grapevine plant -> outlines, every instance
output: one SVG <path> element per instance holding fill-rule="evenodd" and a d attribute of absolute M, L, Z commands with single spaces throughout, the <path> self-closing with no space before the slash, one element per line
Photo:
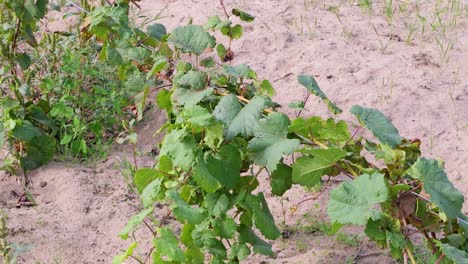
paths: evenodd
<path fill-rule="evenodd" d="M 154 167 L 138 169 L 134 177 L 134 182 L 140 194 L 143 210 L 132 218 L 119 236 L 126 240 L 138 226 L 145 223 L 154 236 L 151 253 L 143 259 L 133 254 L 138 242 L 133 242 L 124 253 L 115 257 L 114 262 L 118 264 L 131 257 L 142 263 L 150 259 L 154 263 L 238 263 L 253 253 L 276 257 L 268 240 L 276 240 L 281 234 L 269 209 L 264 193 L 256 190 L 259 186 L 258 176 L 262 173 L 268 174 L 272 195 L 282 196 L 294 183 L 311 188 L 320 184 L 324 178 L 344 175 L 350 178 L 331 191 L 327 212 L 335 227 L 349 224 L 365 226 L 366 235 L 382 247 L 388 247 L 393 258 L 415 261 L 412 234 L 418 232 L 423 235 L 435 263 L 466 263 L 468 259 L 468 219 L 461 211 L 464 198 L 448 179 L 441 162 L 421 156 L 420 141 L 404 139 L 386 116 L 377 110 L 354 105 L 350 111 L 358 120 L 361 126 L 369 130 L 377 140 L 356 136 L 358 131 L 350 135 L 347 122 L 336 119 L 323 119 L 317 116 L 291 119 L 276 109 L 280 106 L 270 98 L 275 94 L 270 81 L 261 79 L 250 66 L 232 64 L 235 55 L 230 42 L 243 36 L 242 25 L 232 23 L 232 18 L 248 23 L 254 20 L 253 16 L 237 9 L 228 12 L 222 1 L 225 17 L 213 16 L 204 26 L 189 24 L 177 27 L 169 34 L 163 24 L 153 24 L 144 31 L 136 30 L 136 45 L 143 43 L 151 51 L 152 68 L 146 70 L 148 78 L 155 77 L 170 84 L 170 88 L 160 90 L 155 101 L 167 114 L 167 121 L 158 132 L 165 133 Z M 311 93 L 321 98 L 336 116 L 343 111 L 326 96 L 311 75 L 300 75 L 297 81 Z M 152 214 L 160 204 L 167 204 L 167 210 L 159 220 Z M 167 220 L 172 217 L 180 223 L 180 230 L 169 227 Z M 213 30 L 226 38 L 227 46 L 212 35 Z M 373 155 L 376 162 L 372 163 L 362 155 L 364 150 Z M 122 4 L 108 9 L 128 8 L 128 3 Z M 109 36 L 102 47 L 112 47 Z M 286 158 L 292 155 L 298 156 L 297 160 Z M 109 24 L 99 24 L 103 28 L 108 28 Z M 144 219 L 152 219 L 152 226 Z"/>
<path fill-rule="evenodd" d="M 230 44 L 244 35 L 241 23 L 251 23 L 255 17 L 238 9 L 228 10 L 221 0 L 224 17 L 213 16 L 203 25 L 195 25 L 190 22 L 169 32 L 163 24 L 154 23 L 144 28 L 134 26 L 129 18 L 130 5 L 136 1 L 121 0 L 98 6 L 88 6 L 79 40 L 93 41 L 98 51 L 96 58 L 106 65 L 114 65 L 121 79 L 131 79 L 132 87 L 142 88 L 137 111 L 141 112 L 151 91 L 157 90 L 156 103 L 167 113 L 167 122 L 157 132 L 164 133 L 154 167 L 137 169 L 133 179 L 140 196 L 143 209 L 131 218 L 120 236 L 127 240 L 139 226 L 145 224 L 153 238 L 150 252 L 143 257 L 136 253 L 138 244 L 136 240 L 121 254 L 114 258 L 114 263 L 122 263 L 131 257 L 140 263 L 239 263 L 253 253 L 276 257 L 269 241 L 279 238 L 281 234 L 269 209 L 265 194 L 259 191 L 259 175 L 268 175 L 272 195 L 281 196 L 295 184 L 307 187 L 315 187 L 331 177 L 345 177 L 349 178 L 331 191 L 327 211 L 335 229 L 348 224 L 364 226 L 366 235 L 380 246 L 388 248 L 394 258 L 415 263 L 413 233 L 420 233 L 432 254 L 432 263 L 468 263 L 468 219 L 461 211 L 464 198 L 448 179 L 441 162 L 421 156 L 420 141 L 404 139 L 386 116 L 377 110 L 354 105 L 350 111 L 361 124 L 351 135 L 347 122 L 337 119 L 342 110 L 327 97 L 311 75 L 300 75 L 297 80 L 307 91 L 321 98 L 336 118 L 324 119 L 318 116 L 291 118 L 277 110 L 281 106 L 272 99 L 275 92 L 270 82 L 261 78 L 248 65 L 232 63 L 236 55 Z M 357 136 L 360 128 L 368 129 L 374 137 Z M 177 219 L 178 225 L 169 225 L 168 219 Z M 369 153 L 374 156 L 371 161 L 361 153 Z M 296 102 L 290 106 L 303 107 L 304 103 Z"/>

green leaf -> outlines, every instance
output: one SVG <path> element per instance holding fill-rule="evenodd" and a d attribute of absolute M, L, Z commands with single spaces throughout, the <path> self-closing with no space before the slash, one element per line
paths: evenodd
<path fill-rule="evenodd" d="M 285 192 L 291 188 L 292 184 L 292 168 L 282 163 L 280 163 L 277 168 L 272 174 L 271 176 L 272 178 L 270 183 L 272 190 L 272 194 L 279 196 L 282 196 Z"/>
<path fill-rule="evenodd" d="M 200 65 L 206 68 L 213 68 L 216 64 L 213 58 L 212 57 L 208 57 L 204 59 L 200 62 Z"/>
<path fill-rule="evenodd" d="M 137 170 L 134 177 L 134 182 L 137 189 L 140 193 L 144 190 L 146 186 L 151 183 L 155 179 L 160 177 L 159 173 L 155 170 L 150 168 L 142 168 L 138 170 Z"/>
<path fill-rule="evenodd" d="M 163 257 L 167 258 L 167 260 L 172 261 L 178 262 L 180 263 L 185 261 L 185 255 L 183 251 L 179 247 L 177 238 L 172 232 L 169 228 L 157 228 L 157 232 L 160 236 L 154 240 L 155 250 L 153 254 L 154 259 L 154 263 L 162 263 L 164 258 Z"/>
<path fill-rule="evenodd" d="M 229 208 L 230 202 L 229 198 L 224 194 L 218 195 L 214 194 L 210 194 L 206 196 L 205 200 L 206 206 L 209 210 L 212 215 L 218 217 L 226 213 Z"/>
<path fill-rule="evenodd" d="M 246 22 L 250 22 L 254 21 L 255 17 L 245 12 L 238 9 L 233 9 L 232 12 L 233 15 L 238 16 L 241 20 Z"/>
<path fill-rule="evenodd" d="M 313 76 L 307 75 L 302 75 L 298 77 L 298 82 L 302 85 L 311 93 L 319 97 L 327 104 L 329 109 L 335 114 L 339 114 L 343 111 L 342 110 L 336 106 L 333 102 L 331 102 L 320 88 L 315 80 Z"/>
<path fill-rule="evenodd" d="M 195 160 L 195 153 L 197 146 L 193 137 L 189 133 L 184 130 L 173 130 L 168 134 L 166 135 L 162 144 L 160 152 L 160 155 L 166 155 L 171 158 L 174 166 L 178 166 L 184 170 L 189 170 L 190 167 Z"/>
<path fill-rule="evenodd" d="M 294 109 L 304 109 L 305 105 L 306 104 L 302 101 L 298 101 L 296 102 L 292 102 L 288 104 L 288 107 Z"/>
<path fill-rule="evenodd" d="M 25 143 L 26 152 L 26 156 L 21 158 L 20 159 L 20 163 L 24 170 L 32 170 L 40 167 L 48 163 L 53 157 L 55 153 L 56 147 L 56 142 L 54 138 L 48 135 L 41 135 L 33 137 L 30 141 Z"/>
<path fill-rule="evenodd" d="M 191 70 L 185 74 L 175 81 L 177 86 L 183 87 L 187 89 L 197 90 L 201 90 L 205 88 L 207 84 L 208 75 L 204 72 Z"/>
<path fill-rule="evenodd" d="M 317 141 L 321 142 L 325 144 L 330 143 L 336 146 L 341 146 L 350 139 L 350 135 L 348 129 L 347 123 L 343 121 L 338 121 L 338 122 L 331 118 L 325 120 L 318 116 L 314 116 L 305 120 L 306 119 L 301 118 L 297 118 L 293 120 L 291 125 L 289 128 L 289 133 L 295 133 L 309 139 L 313 139 Z"/>
<path fill-rule="evenodd" d="M 27 54 L 23 53 L 18 53 L 15 58 L 15 59 L 18 63 L 20 66 L 22 70 L 26 70 L 31 64 L 31 59 Z"/>
<path fill-rule="evenodd" d="M 454 263 L 459 264 L 468 264 L 468 252 L 464 251 L 461 250 L 447 244 L 441 243 L 440 246 L 442 250 L 442 251 L 446 256 L 449 259 L 454 261 Z"/>
<path fill-rule="evenodd" d="M 175 204 L 171 206 L 172 211 L 177 220 L 183 223 L 187 222 L 188 223 L 194 225 L 200 224 L 207 217 L 207 213 L 205 209 L 192 207 L 183 200 L 178 193 L 172 190 L 166 191 L 166 196 L 170 198 L 175 201 Z"/>
<path fill-rule="evenodd" d="M 231 250 L 229 257 L 229 259 L 232 263 L 234 259 L 237 259 L 239 261 L 245 260 L 251 253 L 250 249 L 249 248 L 246 244 L 236 243 L 232 245 Z"/>
<path fill-rule="evenodd" d="M 255 71 L 254 71 L 248 66 L 244 64 L 239 64 L 241 65 L 234 66 L 224 65 L 223 68 L 224 73 L 233 77 L 238 78 L 256 79 L 257 77 Z"/>
<path fill-rule="evenodd" d="M 202 129 L 209 126 L 213 123 L 214 123 L 214 118 L 212 114 L 205 108 L 202 107 L 198 105 L 194 105 L 186 108 L 182 111 L 181 116 L 189 123 L 194 127 L 197 128 Z"/>
<path fill-rule="evenodd" d="M 0 148 L 3 148 L 5 137 L 5 130 L 3 125 L 4 124 L 0 122 Z"/>
<path fill-rule="evenodd" d="M 217 44 L 216 48 L 217 54 L 220 58 L 223 62 L 224 61 L 227 55 L 227 51 L 224 45 L 222 44 Z"/>
<path fill-rule="evenodd" d="M 226 133 L 226 139 L 231 140 L 239 134 L 247 138 L 253 135 L 258 126 L 258 122 L 264 109 L 267 104 L 266 98 L 259 96 L 255 96 L 244 108 L 240 109 L 240 105 L 235 95 L 231 94 L 222 98 L 214 110 L 213 115 L 227 126 Z"/>
<path fill-rule="evenodd" d="M 248 243 L 253 246 L 253 251 L 256 253 L 261 254 L 266 256 L 275 257 L 275 253 L 272 250 L 272 249 L 271 245 L 266 242 L 258 237 L 252 230 L 252 229 L 247 226 L 243 225 L 240 225 L 238 229 L 239 237 L 239 242 L 244 243 Z"/>
<path fill-rule="evenodd" d="M 388 145 L 393 148 L 397 145 L 401 144 L 402 140 L 401 136 L 396 128 L 386 116 L 382 113 L 380 111 L 355 105 L 351 108 L 350 112 L 355 115 L 362 124 L 368 129 L 384 144 Z"/>
<path fill-rule="evenodd" d="M 160 58 L 156 59 L 151 70 L 147 73 L 146 78 L 148 80 L 155 76 L 158 73 L 162 70 L 164 69 L 164 68 L 167 64 L 167 62 L 165 58 Z"/>
<path fill-rule="evenodd" d="M 369 218 L 375 220 L 379 219 L 381 214 L 380 210 L 375 208 L 377 204 L 385 202 L 389 196 L 388 191 L 383 174 L 375 173 L 372 175 L 364 174 L 351 181 L 344 182 L 341 184 L 331 192 L 330 199 L 327 210 L 329 216 L 334 223 L 336 221 L 343 224 L 351 224 L 362 225 L 366 224 Z"/>
<path fill-rule="evenodd" d="M 12 131 L 15 138 L 21 141 L 30 142 L 31 142 L 34 137 L 36 137 L 41 136 L 42 132 L 35 126 L 29 121 L 25 120 L 21 121 L 23 122 L 17 122 Z"/>
<path fill-rule="evenodd" d="M 166 27 L 163 24 L 155 23 L 147 27 L 147 32 L 149 36 L 158 40 L 161 41 L 162 39 L 167 33 Z"/>
<path fill-rule="evenodd" d="M 277 227 L 269 209 L 265 199 L 261 191 L 257 196 L 250 194 L 246 195 L 244 202 L 244 206 L 248 209 L 250 213 L 253 217 L 253 223 L 267 239 L 271 239 L 274 240 L 280 236 L 280 232 Z"/>
<path fill-rule="evenodd" d="M 237 25 L 234 26 L 230 28 L 230 35 L 232 39 L 239 39 L 241 38 L 243 34 L 243 30 L 242 26 L 237 24 Z"/>
<path fill-rule="evenodd" d="M 423 182 L 423 188 L 430 196 L 431 201 L 435 204 L 450 218 L 454 218 L 460 215 L 464 200 L 463 194 L 454 187 L 452 183 L 448 180 L 447 176 L 443 169 L 439 165 L 437 160 L 431 160 L 420 157 L 407 172 L 414 178 L 419 179 Z"/>
<path fill-rule="evenodd" d="M 193 176 L 195 181 L 204 191 L 209 192 L 209 193 L 214 192 L 220 188 L 221 188 L 221 185 L 215 176 L 211 174 L 212 173 L 208 170 L 207 165 L 204 159 L 202 154 L 200 154 L 197 159 L 197 164 L 194 170 Z"/>
<path fill-rule="evenodd" d="M 276 94 L 276 93 L 271 83 L 267 80 L 263 80 L 260 84 L 260 92 L 271 97 L 275 96 Z"/>
<path fill-rule="evenodd" d="M 238 150 L 235 146 L 231 145 L 225 145 L 220 148 L 217 155 L 213 155 L 209 154 L 205 156 L 206 166 L 210 175 L 217 179 L 220 184 L 224 187 L 231 189 L 236 187 L 240 180 L 241 158 L 240 154 Z"/>
<path fill-rule="evenodd" d="M 141 198 L 143 205 L 145 208 L 150 207 L 152 207 L 154 202 L 161 200 L 164 196 L 163 188 L 162 187 L 163 179 L 159 178 L 152 181 L 142 190 L 140 198 Z"/>
<path fill-rule="evenodd" d="M 194 25 L 187 25 L 185 26 L 176 28 L 172 33 L 168 40 L 170 42 L 171 42 L 183 52 L 186 53 L 193 53 L 197 55 L 201 55 L 205 49 L 209 48 L 213 48 L 216 42 L 215 38 L 205 31 L 202 26 Z"/>
<path fill-rule="evenodd" d="M 169 91 L 165 89 L 163 89 L 158 93 L 157 98 L 157 103 L 159 107 L 167 112 L 167 113 L 169 117 L 172 112 L 172 102 L 170 98 L 171 98 L 172 92 Z"/>
<path fill-rule="evenodd" d="M 278 163 L 283 157 L 283 155 L 291 155 L 301 143 L 298 139 L 289 139 L 287 138 L 289 122 L 289 118 L 284 114 L 275 112 L 270 114 L 269 114 L 267 118 L 260 120 L 259 126 L 254 133 L 255 137 L 249 142 L 248 149 L 253 160 L 258 166 L 265 166 L 270 172 L 274 172 Z"/>
<path fill-rule="evenodd" d="M 119 233 L 119 237 L 120 237 L 125 240 L 129 237 L 129 234 L 136 230 L 136 229 L 144 220 L 149 214 L 153 212 L 154 208 L 148 208 L 135 215 L 132 216 L 123 230 Z"/>
<path fill-rule="evenodd" d="M 214 92 L 213 88 L 209 88 L 202 90 L 198 91 L 194 91 L 189 89 L 177 89 L 175 90 L 173 95 L 180 104 L 186 106 L 192 106 L 197 104 L 204 99 L 209 96 Z"/>
<path fill-rule="evenodd" d="M 124 253 L 121 254 L 114 257 L 112 261 L 112 264 L 121 264 L 125 263 L 125 259 L 126 260 L 131 256 L 133 255 L 133 252 L 136 247 L 137 247 L 138 243 L 136 242 L 135 242 L 131 244 Z"/>
<path fill-rule="evenodd" d="M 342 158 L 346 155 L 346 152 L 340 149 L 336 148 L 331 148 L 327 149 L 303 149 L 299 151 L 310 156 L 301 157 L 293 164 L 292 171 L 292 178 L 293 182 L 308 187 L 312 187 L 319 183 L 322 177 L 330 173 L 330 169 Z"/>
<path fill-rule="evenodd" d="M 214 222 L 216 234 L 222 238 L 233 238 L 237 229 L 238 226 L 236 222 L 231 218 L 230 217 L 226 217 L 226 218 L 222 220 L 218 220 Z"/>
<path fill-rule="evenodd" d="M 205 30 L 213 30 L 219 27 L 217 26 L 219 25 L 223 22 L 222 21 L 219 16 L 211 16 L 205 24 L 204 26 L 203 26 Z"/>
<path fill-rule="evenodd" d="M 204 140 L 206 145 L 212 149 L 217 149 L 222 144 L 223 140 L 223 126 L 219 122 L 215 122 L 215 123 L 205 128 L 205 135 Z"/>

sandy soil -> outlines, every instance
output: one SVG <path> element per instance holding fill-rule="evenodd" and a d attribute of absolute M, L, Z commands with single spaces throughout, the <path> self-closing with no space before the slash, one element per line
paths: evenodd
<path fill-rule="evenodd" d="M 444 159 L 449 177 L 460 191 L 468 196 L 468 162 L 468 26 L 468 11 L 458 18 L 457 26 L 447 33 L 448 38 L 455 40 L 446 62 L 431 30 L 427 24 L 423 35 L 421 25 L 415 22 L 415 5 L 409 5 L 407 11 L 395 15 L 393 26 L 388 25 L 380 4 L 375 4 L 373 15 L 366 14 L 361 8 L 350 1 L 312 1 L 294 0 L 282 1 L 264 0 L 242 1 L 226 1 L 228 8 L 237 7 L 253 14 L 257 19 L 245 29 L 243 39 L 234 43 L 235 59 L 232 64 L 246 63 L 256 70 L 261 77 L 272 80 L 278 94 L 276 99 L 282 104 L 306 98 L 306 91 L 296 83 L 296 76 L 303 73 L 314 74 L 323 91 L 346 112 L 340 118 L 356 122 L 346 110 L 355 104 L 378 108 L 386 114 L 399 129 L 402 136 L 409 138 L 421 138 L 424 156 Z M 139 209 L 137 199 L 128 189 L 125 179 L 120 172 L 126 148 L 119 148 L 106 159 L 91 166 L 72 165 L 54 162 L 32 173 L 33 184 L 32 193 L 38 205 L 31 208 L 14 208 L 18 199 L 14 194 L 20 190 L 15 178 L 0 173 L 0 205 L 9 216 L 8 226 L 11 230 L 11 239 L 16 243 L 33 245 L 22 257 L 20 263 L 107 263 L 129 243 L 116 237 L 129 217 Z M 360 263 L 392 263 L 387 253 L 366 242 L 360 229 L 350 229 L 356 236 L 326 236 L 314 226 L 326 220 L 325 211 L 326 193 L 318 200 L 304 203 L 292 217 L 288 209 L 300 201 L 315 194 L 298 187 L 287 192 L 282 201 L 286 212 L 286 223 L 293 232 L 290 237 L 274 242 L 274 248 L 278 254 L 276 261 L 253 255 L 248 263 L 344 263 L 358 255 L 367 256 L 356 261 Z M 160 22 L 172 29 L 193 17 L 194 23 L 204 23 L 209 16 L 223 13 L 216 0 L 170 0 L 166 1 L 145 0 L 141 3 L 143 13 L 149 16 L 160 14 Z M 154 110 L 140 127 L 141 154 L 138 159 L 139 165 L 151 165 L 152 158 L 147 154 L 157 140 L 151 136 L 164 119 L 160 112 Z M 307 115 L 329 116 L 327 109 L 318 99 L 311 97 L 307 104 Z M 421 14 L 433 22 L 434 1 L 404 1 L 418 3 Z M 279 198 L 269 198 L 272 210 L 279 224 L 283 221 L 283 211 Z M 406 41 L 410 31 L 411 25 L 417 28 L 410 41 Z M 291 115 L 296 113 L 284 106 L 283 111 Z M 311 228 L 294 228 L 298 222 Z M 146 231 L 140 229 L 139 234 L 144 237 Z M 46 187 L 40 187 L 41 182 L 47 182 Z M 468 202 L 463 209 L 468 213 Z"/>

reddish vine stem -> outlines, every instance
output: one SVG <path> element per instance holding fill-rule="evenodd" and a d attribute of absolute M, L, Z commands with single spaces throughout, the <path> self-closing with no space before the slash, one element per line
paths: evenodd
<path fill-rule="evenodd" d="M 357 134 L 359 130 L 360 130 L 362 126 L 358 126 L 355 130 L 352 135 L 348 140 L 343 146 L 343 148 L 349 144 L 354 138 Z"/>
<path fill-rule="evenodd" d="M 443 259 L 445 255 L 443 252 L 440 257 L 436 260 L 435 264 L 439 264 Z"/>
<path fill-rule="evenodd" d="M 228 20 L 230 16 L 229 15 L 227 11 L 223 0 L 220 0 L 220 3 L 224 12 L 226 17 L 227 17 Z"/>

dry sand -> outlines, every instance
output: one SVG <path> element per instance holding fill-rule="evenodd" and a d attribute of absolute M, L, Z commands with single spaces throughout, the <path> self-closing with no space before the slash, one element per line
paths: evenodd
<path fill-rule="evenodd" d="M 243 39 L 234 43 L 235 58 L 233 64 L 247 63 L 263 78 L 271 80 L 278 93 L 276 100 L 286 106 L 288 102 L 305 99 L 306 91 L 296 83 L 296 76 L 303 73 L 313 74 L 327 96 L 345 111 L 340 118 L 357 123 L 347 111 L 354 104 L 377 108 L 385 113 L 399 129 L 402 137 L 421 139 L 424 156 L 445 159 L 446 172 L 459 190 L 468 196 L 468 161 L 468 13 L 465 9 L 456 27 L 449 35 L 456 40 L 446 63 L 442 61 L 441 51 L 427 25 L 425 35 L 421 35 L 421 26 L 412 40 L 406 43 L 409 30 L 405 23 L 415 22 L 409 14 L 415 14 L 414 5 L 408 7 L 408 13 L 395 16 L 393 26 L 387 24 L 381 4 L 374 4 L 374 15 L 369 15 L 350 1 L 257 0 L 253 1 L 226 1 L 228 8 L 237 7 L 255 15 L 257 19 L 245 29 Z M 131 215 L 137 211 L 137 199 L 128 189 L 124 178 L 118 170 L 125 155 L 120 149 L 107 159 L 91 167 L 65 164 L 54 162 L 31 173 L 34 183 L 32 191 L 38 205 L 31 208 L 14 208 L 17 199 L 12 192 L 21 190 L 13 178 L 0 173 L 0 205 L 9 216 L 8 226 L 11 230 L 11 239 L 16 243 L 33 245 L 31 249 L 21 257 L 20 263 L 110 263 L 113 256 L 130 243 L 116 237 Z M 343 263 L 357 255 L 359 248 L 334 237 L 328 237 L 316 232 L 301 230 L 288 239 L 283 239 L 273 243 L 279 257 L 275 260 L 254 256 L 247 262 L 282 263 Z M 210 15 L 223 15 L 217 0 L 174 0 L 164 1 L 146 0 L 141 3 L 144 15 L 161 14 L 160 22 L 172 29 L 193 17 L 194 23 L 204 23 Z M 152 158 L 146 155 L 151 149 L 151 144 L 157 141 L 150 136 L 163 123 L 163 114 L 154 110 L 141 126 L 141 157 L 137 160 L 142 165 L 150 165 Z M 326 192 L 323 199 L 304 203 L 293 217 L 288 211 L 286 218 L 287 224 L 292 225 L 299 221 L 305 224 L 326 219 L 324 211 Z M 386 252 L 376 248 L 369 242 L 359 249 L 362 255 L 378 252 L 356 261 L 360 263 L 392 263 Z M 297 187 L 285 194 L 284 203 L 286 210 L 299 201 L 314 194 Z M 306 115 L 330 116 L 327 109 L 317 98 L 311 98 L 306 105 Z M 433 21 L 434 1 L 420 1 L 419 6 L 422 15 Z M 279 198 L 269 198 L 273 213 L 279 223 L 284 219 Z M 330 6 L 339 6 L 339 19 L 331 10 Z M 352 229 L 358 236 L 358 242 L 364 241 L 358 229 Z M 291 115 L 296 114 L 285 106 L 283 111 Z M 46 187 L 40 188 L 41 181 L 47 182 Z M 467 213 L 468 203 L 463 209 Z M 394 1 L 401 4 L 408 1 Z"/>

